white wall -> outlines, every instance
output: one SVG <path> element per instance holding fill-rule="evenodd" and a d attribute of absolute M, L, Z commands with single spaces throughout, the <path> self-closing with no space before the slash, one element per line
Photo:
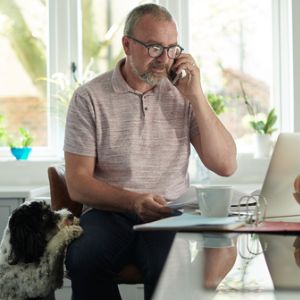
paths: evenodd
<path fill-rule="evenodd" d="M 0 161 L 0 186 L 23 185 L 48 185 L 47 168 L 51 165 L 56 164 L 61 162 L 57 160 L 31 161 L 32 160 L 24 161 L 8 160 L 6 161 Z"/>

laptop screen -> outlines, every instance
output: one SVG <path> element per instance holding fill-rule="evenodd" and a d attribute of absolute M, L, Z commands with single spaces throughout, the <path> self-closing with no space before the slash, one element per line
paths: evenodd
<path fill-rule="evenodd" d="M 294 197 L 294 181 L 296 176 L 300 174 L 300 133 L 281 133 L 278 137 L 265 178 L 262 188 L 261 195 L 264 196 L 267 202 L 267 207 L 265 208 L 265 214 L 267 218 L 294 216 L 300 216 L 300 206 Z"/>

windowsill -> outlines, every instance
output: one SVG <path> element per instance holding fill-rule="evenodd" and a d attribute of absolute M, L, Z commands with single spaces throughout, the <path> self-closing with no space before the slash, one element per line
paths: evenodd
<path fill-rule="evenodd" d="M 18 184 L 23 185 L 43 185 L 48 184 L 47 170 L 49 166 L 62 163 L 64 158 L 60 157 L 31 157 L 28 161 L 21 160 L 17 161 L 11 157 L 9 158 L 0 158 L 0 185 L 14 185 Z M 231 177 L 222 177 L 210 172 L 210 182 L 214 184 L 220 183 L 231 184 L 262 184 L 270 159 L 266 158 L 258 159 L 253 157 L 253 154 L 238 154 L 238 169 Z"/>
<path fill-rule="evenodd" d="M 13 185 L 48 185 L 48 179 L 47 170 L 49 166 L 62 163 L 64 159 L 57 157 L 53 157 L 45 158 L 31 158 L 27 160 L 16 160 L 12 158 L 4 158 L 0 159 L 0 186 Z"/>
<path fill-rule="evenodd" d="M 29 157 L 28 161 L 35 161 L 33 162 L 40 161 L 49 161 L 62 160 L 64 155 L 63 151 L 57 151 L 57 149 L 55 149 L 48 147 L 33 147 Z M 10 148 L 8 147 L 0 147 L 0 162 L 5 161 L 16 161 L 16 160 L 12 154 Z"/>

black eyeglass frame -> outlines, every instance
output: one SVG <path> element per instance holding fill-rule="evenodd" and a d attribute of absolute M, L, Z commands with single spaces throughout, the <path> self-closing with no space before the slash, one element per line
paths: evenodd
<path fill-rule="evenodd" d="M 129 36 L 127 35 L 128 38 L 147 48 L 149 56 L 153 58 L 156 58 L 162 55 L 162 54 L 165 49 L 167 50 L 167 54 L 169 58 L 174 59 L 178 58 L 184 49 L 184 48 L 179 45 L 178 44 L 166 47 L 165 47 L 161 45 L 156 43 L 150 44 L 146 44 L 143 42 L 131 36 Z M 150 53 L 150 48 L 155 46 L 161 49 L 161 53 L 160 54 L 156 56 L 152 56 Z M 175 48 L 175 47 L 179 48 L 180 52 L 179 53 L 176 57 L 170 57 L 169 52 L 170 49 Z"/>

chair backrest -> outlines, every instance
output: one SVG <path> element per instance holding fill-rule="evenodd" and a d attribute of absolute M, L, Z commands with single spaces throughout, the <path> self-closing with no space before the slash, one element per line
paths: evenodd
<path fill-rule="evenodd" d="M 82 204 L 74 201 L 70 198 L 67 187 L 65 177 L 65 165 L 58 165 L 56 166 L 50 166 L 48 169 L 48 176 L 50 188 L 51 206 L 53 210 L 58 210 L 64 208 L 69 209 L 76 217 L 80 217 L 82 210 Z"/>

